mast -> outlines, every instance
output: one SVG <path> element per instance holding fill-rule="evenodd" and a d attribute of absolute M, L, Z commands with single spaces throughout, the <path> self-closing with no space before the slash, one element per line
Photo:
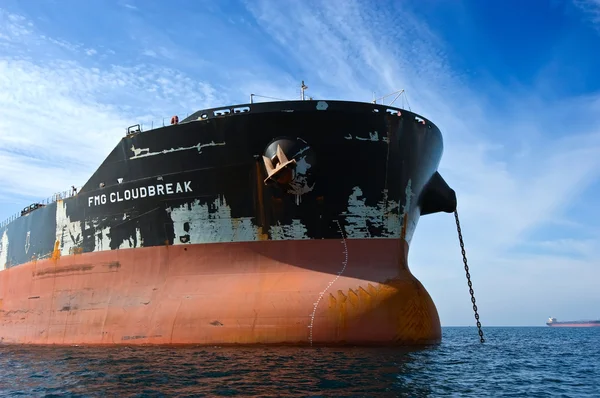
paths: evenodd
<path fill-rule="evenodd" d="M 304 81 L 302 81 L 301 88 L 301 100 L 304 101 L 305 99 L 305 90 L 309 87 L 304 84 Z"/>
<path fill-rule="evenodd" d="M 373 99 L 372 103 L 377 103 L 377 101 L 381 100 L 382 102 L 382 104 L 384 104 L 385 98 L 389 97 L 395 94 L 397 94 L 395 98 L 391 102 L 391 103 L 387 105 L 390 106 L 398 99 L 401 94 L 405 93 L 405 90 L 404 89 L 388 94 L 376 99 Z M 375 97 L 375 93 L 373 93 L 374 95 Z"/>

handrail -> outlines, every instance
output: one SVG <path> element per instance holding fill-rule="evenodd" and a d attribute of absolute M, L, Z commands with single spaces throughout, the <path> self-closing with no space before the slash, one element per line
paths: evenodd
<path fill-rule="evenodd" d="M 40 201 L 35 202 L 30 205 L 40 204 L 45 206 L 56 202 L 59 200 L 63 200 L 77 195 L 82 187 L 81 185 L 74 190 L 73 189 L 65 191 L 58 192 Z M 0 224 L 0 228 L 3 228 L 10 224 L 10 223 L 23 216 L 22 211 L 20 211 L 10 216 L 2 222 Z"/>
<path fill-rule="evenodd" d="M 139 132 L 148 131 L 163 127 L 169 126 L 172 115 L 167 117 L 163 117 L 158 119 L 147 120 L 146 122 L 140 122 L 126 128 L 126 135 L 130 133 L 127 130 L 131 127 L 135 126 L 139 126 Z M 183 112 L 176 115 L 181 115 L 185 114 L 187 118 L 191 114 L 188 112 Z M 179 116 L 180 120 L 184 119 L 183 117 Z"/>
<path fill-rule="evenodd" d="M 196 111 L 191 113 L 188 111 L 184 111 L 186 112 L 176 113 L 170 116 L 164 117 L 157 119 L 148 120 L 145 122 L 139 122 L 125 128 L 126 132 L 126 136 L 130 135 L 134 135 L 139 132 L 150 131 L 158 128 L 170 126 L 170 120 L 173 115 L 177 115 L 180 121 L 187 118 Z M 256 94 L 251 94 L 251 100 L 250 104 L 258 103 L 253 100 L 253 98 L 257 97 L 279 101 L 290 101 L 294 99 L 286 99 L 264 96 Z M 130 128 L 134 127 L 138 126 L 139 131 L 134 131 L 130 132 Z M 219 109 L 217 108 L 206 108 L 209 109 Z M 263 101 L 266 102 L 274 102 L 272 101 Z M 181 116 L 185 114 L 185 118 Z"/>

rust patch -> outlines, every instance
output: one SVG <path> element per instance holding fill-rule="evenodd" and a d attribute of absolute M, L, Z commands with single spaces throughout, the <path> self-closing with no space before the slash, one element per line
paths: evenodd
<path fill-rule="evenodd" d="M 113 262 L 105 263 L 104 263 L 100 265 L 107 266 L 108 266 L 109 269 L 117 269 L 121 267 L 121 265 L 119 261 L 111 261 Z"/>
<path fill-rule="evenodd" d="M 367 288 L 370 296 L 376 296 L 379 290 L 370 283 L 369 282 Z"/>
<path fill-rule="evenodd" d="M 361 297 L 361 298 L 370 296 L 370 293 L 365 290 L 362 286 L 359 286 L 358 288 L 359 294 Z"/>
<path fill-rule="evenodd" d="M 125 336 L 121 337 L 122 342 L 123 341 L 130 340 L 134 340 L 152 338 L 159 338 L 163 336 L 161 335 L 154 335 L 150 336 L 142 335 L 136 335 L 132 336 Z"/>
<path fill-rule="evenodd" d="M 36 276 L 40 276 L 48 274 L 58 274 L 72 272 L 84 271 L 88 271 L 93 270 L 94 266 L 90 264 L 82 264 L 78 265 L 74 265 L 62 268 L 56 269 L 48 269 L 36 272 Z"/>
<path fill-rule="evenodd" d="M 72 247 L 74 248 L 70 248 L 69 253 L 73 255 L 82 254 L 83 252 L 83 248 L 81 247 Z"/>
<path fill-rule="evenodd" d="M 347 297 L 342 290 L 338 290 L 338 300 L 339 306 L 338 310 L 339 312 L 339 316 L 337 325 L 337 332 L 338 338 L 345 338 L 345 334 L 348 330 L 347 326 Z"/>
<path fill-rule="evenodd" d="M 329 308 L 335 308 L 337 305 L 337 300 L 333 294 L 331 293 L 329 293 Z"/>
<path fill-rule="evenodd" d="M 354 290 L 350 288 L 348 291 L 348 297 L 347 295 L 348 300 L 352 306 L 352 307 L 357 308 L 359 304 L 359 298 L 358 294 Z"/>
<path fill-rule="evenodd" d="M 59 247 L 60 243 L 60 242 L 58 239 L 55 243 L 51 258 L 53 261 L 57 261 L 60 257 L 61 255 Z"/>
<path fill-rule="evenodd" d="M 264 230 L 262 226 L 258 229 L 260 229 L 260 231 L 257 236 L 259 241 L 264 241 L 268 240 L 268 234 L 263 232 L 265 231 Z"/>
<path fill-rule="evenodd" d="M 144 339 L 148 337 L 144 335 L 138 335 L 136 336 L 124 336 L 120 339 L 123 340 L 131 340 Z"/>
<path fill-rule="evenodd" d="M 18 314 L 29 313 L 29 311 L 27 310 L 11 310 L 13 311 L 9 311 L 5 312 L 5 315 L 9 315 Z"/>
<path fill-rule="evenodd" d="M 403 217 L 401 233 L 401 238 L 403 241 L 406 237 L 406 231 L 407 227 L 408 215 L 406 212 Z"/>
<path fill-rule="evenodd" d="M 253 253 L 262 252 L 265 242 L 242 243 L 238 245 L 188 246 L 186 252 L 181 246 L 147 248 L 134 255 L 122 256 L 92 253 L 53 264 L 50 260 L 38 261 L 37 265 L 10 270 L 5 276 L 5 286 L 0 291 L 0 298 L 8 297 L 5 311 L 32 308 L 29 313 L 0 312 L 0 341 L 30 344 L 132 345 L 153 344 L 171 346 L 179 345 L 280 344 L 307 344 L 307 315 L 305 310 L 314 304 L 314 294 L 298 297 L 277 286 L 289 284 L 300 289 L 310 288 L 309 281 L 327 281 L 331 278 L 319 271 L 338 271 L 340 240 L 273 243 L 272 252 L 283 253 L 278 260 L 263 256 L 255 261 Z M 312 337 L 315 345 L 391 345 L 440 341 L 439 324 L 436 310 L 427 293 L 406 269 L 395 278 L 397 264 L 405 261 L 405 252 L 398 250 L 398 242 L 347 240 L 349 252 L 355 254 L 357 263 L 367 260 L 385 267 L 385 271 L 365 279 L 340 277 L 335 286 L 324 294 L 315 317 L 315 332 Z M 130 278 L 115 278 L 115 273 L 136 273 L 139 266 L 155 258 L 168 263 L 171 272 L 182 276 L 180 284 L 165 284 L 163 271 L 154 273 L 142 282 L 153 298 L 138 296 L 137 281 Z M 242 328 L 231 324 L 226 328 L 220 320 L 198 317 L 198 309 L 211 305 L 217 315 L 239 308 L 248 325 Z M 232 284 L 252 284 L 269 299 L 250 305 L 242 289 L 230 285 L 230 270 L 250 264 L 252 272 L 237 276 Z M 296 267 L 315 262 L 311 251 L 323 253 L 324 258 L 317 272 L 298 275 Z M 224 270 L 214 283 L 195 285 L 192 278 L 199 280 L 216 267 Z M 23 301 L 32 290 L 45 295 L 29 305 Z M 301 309 L 300 313 L 282 308 L 276 304 L 293 301 Z M 119 312 L 104 323 L 108 302 Z M 9 286 L 30 286 L 16 295 Z M 163 295 L 174 299 L 155 301 L 158 290 Z M 29 285 L 37 270 L 46 274 Z M 95 267 L 82 273 L 72 265 Z M 57 283 L 38 283 L 41 278 L 56 279 Z M 330 248 L 337 253 L 331 260 L 327 258 Z M 165 335 L 155 340 L 152 335 L 163 331 Z M 193 297 L 197 302 L 186 301 L 185 297 Z M 161 330 L 151 331 L 155 323 Z M 335 304 L 334 308 L 327 310 L 327 304 Z M 223 302 L 221 294 L 227 295 L 227 300 Z M 168 251 L 174 251 L 177 255 L 169 256 Z M 145 336 L 135 331 L 151 333 Z M 278 327 L 264 327 L 272 323 Z"/>

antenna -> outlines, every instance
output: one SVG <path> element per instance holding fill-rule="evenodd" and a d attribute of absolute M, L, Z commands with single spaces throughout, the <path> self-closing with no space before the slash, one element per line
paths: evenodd
<path fill-rule="evenodd" d="M 302 81 L 301 88 L 301 100 L 304 101 L 305 99 L 305 95 L 304 93 L 307 88 L 308 90 L 308 85 L 307 87 L 304 83 L 304 81 Z"/>

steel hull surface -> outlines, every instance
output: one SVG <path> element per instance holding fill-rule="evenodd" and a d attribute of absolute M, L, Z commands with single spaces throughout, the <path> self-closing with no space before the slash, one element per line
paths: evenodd
<path fill-rule="evenodd" d="M 313 241 L 245 242 L 225 244 L 151 247 L 75 255 L 55 260 L 44 260 L 9 269 L 1 274 L 0 291 L 14 291 L 1 303 L 4 314 L 0 328 L 3 343 L 53 344 L 267 344 L 321 344 L 419 344 L 439 342 L 441 337 L 438 314 L 427 292 L 398 259 L 404 257 L 399 242 L 391 240 L 352 240 L 345 245 L 337 240 Z M 345 275 L 338 276 L 343 267 Z"/>
<path fill-rule="evenodd" d="M 219 115 L 216 109 L 196 112 L 182 123 L 124 137 L 75 196 L 49 204 L 0 227 L 0 342 L 28 344 L 305 344 L 405 345 L 438 343 L 442 337 L 438 313 L 427 291 L 407 268 L 408 248 L 420 215 L 451 210 L 456 198 L 436 172 L 443 148 L 441 134 L 434 124 L 408 111 L 371 104 L 336 101 L 295 101 L 230 107 L 229 115 Z"/>

